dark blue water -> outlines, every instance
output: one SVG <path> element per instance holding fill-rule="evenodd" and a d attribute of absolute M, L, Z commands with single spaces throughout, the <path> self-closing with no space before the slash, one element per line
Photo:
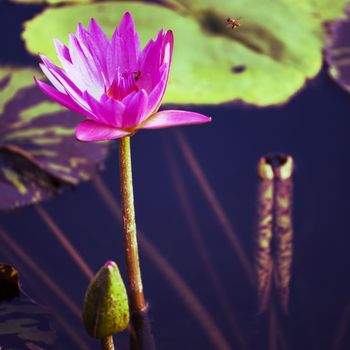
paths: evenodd
<path fill-rule="evenodd" d="M 259 158 L 269 152 L 283 152 L 293 155 L 296 165 L 294 184 L 294 241 L 295 247 L 291 286 L 290 315 L 286 318 L 279 314 L 281 326 L 290 350 L 331 349 L 342 317 L 350 298 L 349 264 L 350 227 L 349 223 L 350 169 L 349 156 L 350 96 L 328 78 L 325 67 L 317 78 L 309 83 L 291 102 L 281 107 L 260 109 L 238 106 L 193 108 L 193 110 L 212 116 L 213 121 L 210 125 L 181 128 L 230 220 L 247 254 L 252 258 L 254 253 L 254 237 L 256 225 L 257 185 L 256 165 Z M 223 283 L 243 335 L 249 341 L 249 349 L 268 349 L 267 318 L 257 314 L 255 295 L 235 255 L 227 242 L 222 229 L 191 172 L 176 142 L 173 130 L 141 132 L 132 138 L 132 145 L 137 223 L 144 233 L 167 259 L 197 295 L 234 349 L 238 348 L 237 341 L 226 321 L 181 209 L 170 173 L 166 150 L 170 149 L 177 160 L 201 231 L 218 274 Z M 108 259 L 116 260 L 125 276 L 122 248 L 121 227 L 111 214 L 92 184 L 82 184 L 73 192 L 68 191 L 44 206 L 95 272 Z M 166 350 L 215 349 L 208 339 L 197 321 L 145 253 L 140 252 L 146 298 L 149 302 L 152 328 L 159 349 Z M 8 231 L 12 237 L 66 293 L 80 306 L 88 281 L 40 219 L 33 208 L 28 207 L 0 217 L 0 225 Z M 0 64 L 32 63 L 37 61 L 26 54 L 19 39 L 20 23 L 38 11 L 40 7 L 16 6 L 0 3 L 0 26 L 3 40 L 0 56 Z M 95 350 L 99 345 L 86 335 L 80 322 L 22 260 L 13 256 L 13 262 L 1 256 L 1 260 L 14 264 L 22 270 L 22 287 L 35 299 L 50 308 L 54 305 L 69 321 L 69 326 Z M 115 197 L 119 198 L 118 162 L 116 148 L 111 152 L 101 176 Z M 70 349 L 78 348 L 64 331 L 60 331 L 61 348 Z M 346 335 L 339 349 L 350 349 L 350 332 L 345 330 Z M 120 349 L 127 349 L 126 335 L 116 339 Z"/>

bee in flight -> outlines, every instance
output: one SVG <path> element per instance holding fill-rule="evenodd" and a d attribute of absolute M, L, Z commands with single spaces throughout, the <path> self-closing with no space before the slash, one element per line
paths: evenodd
<path fill-rule="evenodd" d="M 231 28 L 232 29 L 234 29 L 240 27 L 241 23 L 240 22 L 241 17 L 235 19 L 233 18 L 227 18 L 226 23 L 227 21 L 227 26 Z"/>

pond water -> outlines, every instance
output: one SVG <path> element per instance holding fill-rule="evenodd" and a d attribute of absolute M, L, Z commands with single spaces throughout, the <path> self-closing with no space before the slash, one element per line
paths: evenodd
<path fill-rule="evenodd" d="M 194 219 L 228 299 L 230 313 L 234 315 L 247 349 L 272 349 L 324 350 L 332 349 L 342 320 L 350 304 L 349 253 L 350 237 L 348 216 L 350 205 L 349 120 L 350 96 L 328 78 L 325 66 L 321 73 L 287 104 L 279 107 L 260 109 L 239 105 L 212 107 L 191 107 L 191 109 L 212 116 L 212 124 L 170 130 L 141 132 L 132 138 L 132 151 L 137 223 L 142 233 L 177 272 L 204 306 L 232 349 L 243 348 L 218 299 L 217 294 L 193 236 L 193 229 L 187 220 L 172 175 L 181 176 L 194 215 Z M 277 312 L 278 325 L 286 344 L 275 344 L 271 339 L 268 315 L 258 315 L 256 303 L 256 294 L 225 236 L 223 227 L 218 220 L 184 156 L 178 142 L 179 134 L 188 143 L 218 199 L 247 255 L 253 262 L 257 217 L 257 197 L 258 179 L 255 168 L 260 157 L 270 152 L 281 152 L 293 155 L 295 162 L 293 213 L 294 247 L 289 316 Z M 110 259 L 117 261 L 125 278 L 121 225 L 112 214 L 93 183 L 85 183 L 42 205 L 94 272 Z M 146 250 L 141 250 L 141 262 L 145 293 L 149 306 L 149 318 L 158 349 L 165 350 L 216 349 L 200 323 Z M 0 216 L 0 225 L 25 252 L 69 297 L 80 309 L 88 280 L 31 206 Z M 15 265 L 20 270 L 23 289 L 34 299 L 65 320 L 66 326 L 91 349 L 99 349 L 99 343 L 87 336 L 80 320 L 57 295 L 57 290 L 51 288 L 26 261 L 4 244 L 1 249 L 0 260 Z M 42 10 L 40 6 L 20 6 L 1 2 L 0 7 L 0 26 L 3 40 L 0 56 L 0 64 L 35 64 L 38 60 L 26 54 L 19 39 L 20 23 Z M 99 176 L 119 203 L 119 183 L 117 149 L 116 144 Z M 59 339 L 54 349 L 78 349 L 79 347 L 67 330 L 57 321 Z M 337 349 L 350 349 L 350 322 L 346 326 L 343 339 Z M 118 349 L 127 349 L 127 334 L 115 338 Z"/>

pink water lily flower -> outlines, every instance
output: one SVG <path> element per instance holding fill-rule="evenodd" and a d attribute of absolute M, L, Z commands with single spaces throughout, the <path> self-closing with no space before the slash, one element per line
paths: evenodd
<path fill-rule="evenodd" d="M 167 86 L 173 50 L 173 35 L 171 31 L 164 32 L 160 31 L 155 41 L 151 39 L 145 47 L 141 49 L 138 34 L 135 30 L 132 16 L 127 12 L 110 40 L 93 18 L 87 30 L 82 24 L 78 25 L 76 34 L 70 34 L 68 47 L 55 39 L 57 54 L 63 68 L 59 68 L 43 55 L 41 57 L 43 64 L 40 64 L 42 70 L 53 86 L 34 79 L 45 94 L 62 105 L 84 116 L 88 119 L 80 123 L 76 131 L 76 137 L 82 141 L 94 141 L 120 138 L 133 134 L 140 129 L 152 129 L 191 124 L 199 124 L 209 122 L 210 118 L 201 114 L 186 111 L 174 110 L 158 111 Z"/>

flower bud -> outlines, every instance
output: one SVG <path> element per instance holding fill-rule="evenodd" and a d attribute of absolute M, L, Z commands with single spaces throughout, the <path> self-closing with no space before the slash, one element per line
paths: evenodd
<path fill-rule="evenodd" d="M 123 331 L 127 326 L 129 322 L 129 308 L 127 294 L 125 286 L 116 263 L 112 261 L 108 261 L 98 272 L 90 284 L 85 295 L 83 310 L 83 321 L 86 329 L 90 336 L 101 339 Z"/>

